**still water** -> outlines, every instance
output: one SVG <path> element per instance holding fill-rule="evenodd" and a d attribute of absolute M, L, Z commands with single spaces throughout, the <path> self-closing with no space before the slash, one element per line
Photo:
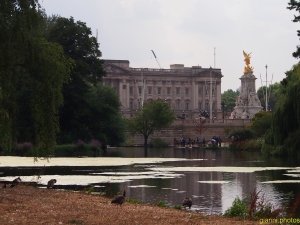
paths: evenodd
<path fill-rule="evenodd" d="M 156 149 L 150 148 L 146 149 L 139 147 L 130 148 L 109 148 L 106 154 L 100 157 L 74 158 L 52 158 L 48 163 L 45 159 L 34 163 L 32 158 L 18 157 L 0 157 L 0 182 L 10 181 L 19 175 L 24 182 L 36 183 L 39 187 L 44 188 L 49 179 L 57 179 L 56 188 L 61 189 L 72 189 L 77 190 L 94 186 L 94 192 L 109 192 L 113 195 L 126 188 L 128 198 L 137 199 L 145 203 L 155 203 L 162 201 L 170 206 L 179 205 L 186 196 L 192 197 L 193 203 L 192 209 L 209 214 L 215 214 L 224 213 L 231 205 L 233 201 L 237 196 L 241 198 L 249 195 L 255 188 L 263 193 L 268 201 L 277 206 L 281 205 L 287 198 L 287 194 L 292 191 L 296 197 L 300 192 L 300 168 L 297 158 L 279 158 L 265 157 L 256 152 L 235 152 L 224 150 L 193 149 L 189 148 L 184 149 L 176 148 Z"/>

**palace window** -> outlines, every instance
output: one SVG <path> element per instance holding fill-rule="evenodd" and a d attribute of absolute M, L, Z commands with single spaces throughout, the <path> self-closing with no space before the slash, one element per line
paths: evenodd
<path fill-rule="evenodd" d="M 198 90 L 198 95 L 201 96 L 202 94 L 202 89 L 200 87 Z"/>
<path fill-rule="evenodd" d="M 171 87 L 167 87 L 167 95 L 170 95 L 171 93 Z"/>
<path fill-rule="evenodd" d="M 133 108 L 133 102 L 131 101 L 130 100 L 129 105 L 130 110 L 134 109 Z"/>
<path fill-rule="evenodd" d="M 157 94 L 160 95 L 161 95 L 161 87 L 158 87 L 157 90 Z"/>
<path fill-rule="evenodd" d="M 139 95 L 143 94 L 142 93 L 142 87 L 138 87 Z"/>
<path fill-rule="evenodd" d="M 180 93 L 180 88 L 178 86 L 176 89 L 176 95 L 179 95 Z"/>
<path fill-rule="evenodd" d="M 176 101 L 176 110 L 180 110 L 180 101 Z"/>
<path fill-rule="evenodd" d="M 148 95 L 151 95 L 152 93 L 152 87 L 148 87 Z"/>
<path fill-rule="evenodd" d="M 185 94 L 188 95 L 189 95 L 189 88 L 186 88 L 185 90 Z"/>
<path fill-rule="evenodd" d="M 189 108 L 189 103 L 187 101 L 185 104 L 185 110 L 188 110 Z"/>
<path fill-rule="evenodd" d="M 198 105 L 198 110 L 201 110 L 201 102 L 199 102 Z"/>

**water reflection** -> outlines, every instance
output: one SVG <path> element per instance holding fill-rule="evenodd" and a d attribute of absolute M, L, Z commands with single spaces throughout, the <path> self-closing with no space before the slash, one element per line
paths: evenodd
<path fill-rule="evenodd" d="M 245 197 L 256 188 L 266 194 L 266 199 L 277 205 L 282 203 L 290 190 L 298 195 L 300 189 L 299 178 L 300 172 L 296 158 L 285 159 L 265 157 L 255 152 L 232 152 L 224 150 L 184 149 L 177 148 L 159 149 L 147 149 L 135 147 L 137 148 L 109 148 L 104 156 L 96 158 L 52 158 L 49 164 L 45 162 L 34 163 L 25 158 L 17 158 L 10 162 L 7 157 L 0 157 L 0 177 L 2 181 L 8 181 L 20 175 L 25 182 L 36 182 L 39 186 L 44 187 L 49 179 L 57 179 L 57 188 L 81 189 L 96 185 L 95 191 L 110 191 L 113 195 L 126 187 L 128 197 L 136 199 L 146 203 L 166 202 L 170 206 L 181 204 L 184 197 L 189 196 L 194 200 L 192 209 L 207 213 L 223 213 L 232 203 L 235 197 Z"/>

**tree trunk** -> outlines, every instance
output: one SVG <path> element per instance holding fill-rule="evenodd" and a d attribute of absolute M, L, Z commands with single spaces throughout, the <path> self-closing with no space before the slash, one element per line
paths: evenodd
<path fill-rule="evenodd" d="M 149 135 L 144 135 L 144 146 L 147 146 L 148 136 Z"/>

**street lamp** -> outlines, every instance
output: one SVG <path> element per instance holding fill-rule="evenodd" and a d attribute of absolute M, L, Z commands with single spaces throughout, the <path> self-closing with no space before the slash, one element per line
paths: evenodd
<path fill-rule="evenodd" d="M 221 103 L 221 105 L 223 116 L 222 115 L 223 121 L 224 124 L 224 118 L 225 120 L 224 114 L 226 105 L 223 100 Z"/>

